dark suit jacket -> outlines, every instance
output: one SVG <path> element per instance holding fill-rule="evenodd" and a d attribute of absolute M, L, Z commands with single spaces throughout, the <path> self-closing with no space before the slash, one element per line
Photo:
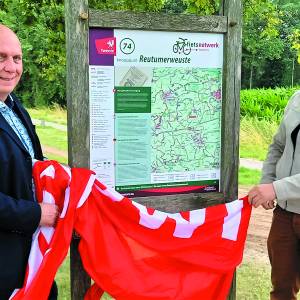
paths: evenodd
<path fill-rule="evenodd" d="M 29 154 L 18 137 L 0 113 L 0 290 L 22 287 L 33 234 L 39 223 L 41 214 L 41 210 L 39 206 L 34 200 L 32 190 L 32 160 Z M 26 128 L 31 139 L 35 153 L 35 158 L 43 161 L 43 157 L 40 143 L 29 115 L 15 96 L 13 96 L 15 108 L 14 109 Z"/>

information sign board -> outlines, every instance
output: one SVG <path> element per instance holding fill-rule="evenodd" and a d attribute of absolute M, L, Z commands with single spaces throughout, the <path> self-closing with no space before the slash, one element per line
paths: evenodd
<path fill-rule="evenodd" d="M 90 117 L 90 166 L 102 182 L 128 197 L 139 197 L 165 194 L 218 191 L 220 175 L 221 129 L 222 76 L 223 58 L 223 35 L 211 33 L 173 32 L 90 28 L 89 33 L 89 83 Z"/>

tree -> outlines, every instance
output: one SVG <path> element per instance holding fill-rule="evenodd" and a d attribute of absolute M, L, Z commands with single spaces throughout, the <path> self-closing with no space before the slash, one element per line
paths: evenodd
<path fill-rule="evenodd" d="M 188 13 L 200 15 L 211 15 L 217 13 L 219 9 L 220 3 L 220 1 L 218 0 L 183 0 L 183 1 L 187 6 L 186 12 Z"/>
<path fill-rule="evenodd" d="M 274 0 L 274 3 L 278 5 L 281 9 L 291 9 L 295 10 L 300 9 L 300 2 L 297 0 Z"/>
<path fill-rule="evenodd" d="M 284 43 L 284 50 L 281 56 L 281 60 L 284 64 L 284 68 L 282 72 L 282 76 L 283 78 L 282 83 L 285 85 L 294 85 L 295 77 L 300 78 L 299 74 L 300 70 L 300 66 L 297 62 L 297 55 L 299 64 L 300 62 L 300 2 L 297 0 L 273 0 L 278 6 L 279 11 L 280 9 L 282 23 L 280 27 L 280 36 Z"/>
<path fill-rule="evenodd" d="M 183 2 L 183 0 L 167 0 L 165 3 L 163 10 L 164 12 L 169 13 L 182 13 L 186 11 L 187 7 L 186 3 Z"/>
<path fill-rule="evenodd" d="M 41 1 L 37 0 L 24 0 L 20 1 L 14 0 L 3 0 L 0 9 L 0 22 L 8 26 L 17 33 L 22 43 L 24 58 L 24 72 L 21 83 L 18 87 L 23 100 L 28 104 L 33 105 L 48 105 L 54 103 L 65 104 L 65 46 L 64 23 L 64 11 L 63 0 L 45 0 Z"/>
<path fill-rule="evenodd" d="M 93 8 L 100 9 L 122 10 L 139 11 L 160 11 L 163 7 L 165 3 L 165 0 L 111 0 L 106 0 L 102 1 L 96 0 L 89 1 L 89 6 Z"/>
<path fill-rule="evenodd" d="M 243 80 L 244 86 L 246 79 L 249 83 L 249 88 L 252 88 L 253 84 L 253 78 L 255 70 L 258 74 L 261 70 L 267 59 L 279 59 L 284 46 L 279 34 L 279 28 L 282 22 L 280 18 L 280 13 L 275 5 L 269 0 L 248 0 L 244 2 L 243 23 L 243 58 L 244 76 Z"/>
<path fill-rule="evenodd" d="M 296 50 L 298 58 L 298 62 L 300 63 L 300 29 L 295 29 L 293 33 L 293 35 L 292 33 L 290 37 L 292 44 L 292 49 Z"/>

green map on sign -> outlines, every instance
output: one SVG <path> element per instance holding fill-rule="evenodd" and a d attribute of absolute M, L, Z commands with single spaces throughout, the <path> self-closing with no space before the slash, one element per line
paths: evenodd
<path fill-rule="evenodd" d="M 189 68 L 153 68 L 153 74 L 151 96 L 152 136 L 152 156 L 151 167 L 153 173 L 180 172 L 219 169 L 220 165 L 221 121 L 221 96 L 222 72 L 220 68 L 211 69 Z"/>

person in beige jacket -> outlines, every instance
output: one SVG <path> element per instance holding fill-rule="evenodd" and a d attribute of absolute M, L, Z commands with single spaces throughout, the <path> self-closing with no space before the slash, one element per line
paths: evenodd
<path fill-rule="evenodd" d="M 268 240 L 268 252 L 272 269 L 271 277 L 273 288 L 270 294 L 270 300 L 297 300 L 297 296 L 300 286 L 300 134 L 298 134 L 300 127 L 300 90 L 291 97 L 286 107 L 283 118 L 270 146 L 266 159 L 263 165 L 261 183 L 249 190 L 249 201 L 255 208 L 261 205 L 266 209 L 271 209 L 275 207 L 273 214 L 273 218 Z"/>

